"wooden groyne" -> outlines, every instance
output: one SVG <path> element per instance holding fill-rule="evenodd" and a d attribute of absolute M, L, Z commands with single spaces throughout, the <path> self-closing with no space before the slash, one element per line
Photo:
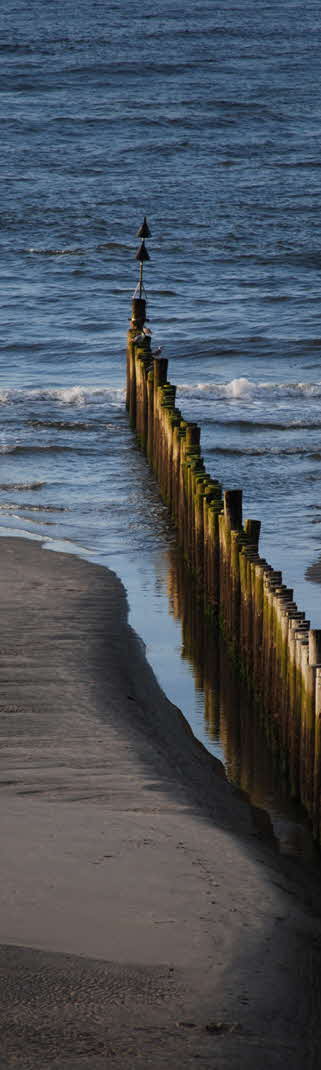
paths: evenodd
<path fill-rule="evenodd" d="M 145 300 L 135 298 L 133 302 L 131 325 L 128 334 L 127 359 L 127 405 L 130 423 L 153 470 L 176 529 L 178 543 L 203 595 L 205 609 L 214 614 L 264 717 L 271 743 L 277 742 L 289 780 L 291 795 L 303 804 L 312 820 L 315 839 L 321 842 L 321 630 L 313 630 L 293 599 L 293 591 L 283 583 L 281 572 L 274 569 L 259 554 L 260 522 L 252 519 L 242 520 L 242 490 L 222 490 L 221 482 L 206 471 L 201 452 L 200 430 L 196 423 L 185 421 L 176 403 L 176 388 L 167 378 L 168 360 L 152 357 L 150 336 L 144 332 Z"/>
<path fill-rule="evenodd" d="M 172 545 L 168 549 L 168 570 L 163 581 L 167 590 L 169 611 L 181 628 L 182 658 L 190 663 L 196 692 L 201 691 L 203 696 L 204 735 L 216 748 L 218 744 L 222 747 L 229 778 L 249 796 L 255 808 L 254 816 L 266 835 L 272 835 L 272 828 L 267 821 L 266 812 L 273 798 L 273 810 L 285 816 L 285 825 L 276 822 L 276 837 L 283 841 L 283 834 L 288 847 L 297 854 L 298 845 L 309 853 L 311 845 L 307 821 L 303 822 L 296 805 L 289 803 L 288 785 L 291 779 L 289 764 L 284 769 L 284 755 L 275 731 L 271 741 L 269 719 L 240 675 L 237 664 L 231 655 L 215 617 L 204 611 L 204 599 L 188 566 L 178 548 Z"/>

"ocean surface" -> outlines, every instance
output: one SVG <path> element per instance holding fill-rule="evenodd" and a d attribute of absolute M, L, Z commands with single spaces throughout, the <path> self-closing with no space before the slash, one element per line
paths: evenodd
<path fill-rule="evenodd" d="M 127 588 L 132 620 L 167 693 L 188 713 L 197 732 L 223 758 L 223 739 L 202 727 L 204 698 L 182 649 L 180 625 L 167 602 L 173 535 L 152 478 L 130 432 L 124 405 L 126 333 L 137 276 L 137 230 L 146 212 L 152 232 L 144 277 L 153 345 L 169 358 L 169 376 L 178 386 L 178 402 L 185 416 L 199 421 L 207 468 L 228 487 L 243 486 L 245 515 L 262 519 L 261 551 L 282 573 L 314 627 L 321 627 L 320 567 L 321 557 L 321 158 L 320 3 L 243 1 L 157 3 L 83 1 L 45 4 L 40 0 L 8 0 L 1 14 L 0 115 L 1 119 L 0 290 L 0 531 L 45 537 L 47 546 L 79 552 L 116 570 Z"/>

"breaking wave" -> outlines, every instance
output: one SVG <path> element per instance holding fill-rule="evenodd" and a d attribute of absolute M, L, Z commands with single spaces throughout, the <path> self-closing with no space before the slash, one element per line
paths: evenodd
<path fill-rule="evenodd" d="M 70 405 L 82 407 L 88 404 L 99 404 L 108 402 L 112 405 L 118 406 L 122 406 L 125 398 L 125 388 L 115 388 L 74 385 L 76 386 L 61 388 L 30 388 L 4 389 L 0 390 L 0 404 L 21 403 L 28 401 L 33 402 L 50 400 L 62 405 Z"/>
<path fill-rule="evenodd" d="M 321 397 L 321 382 L 315 383 L 291 383 L 255 382 L 241 376 L 226 383 L 209 382 L 194 384 L 179 384 L 176 392 L 182 397 L 187 397 L 191 399 L 205 399 L 212 400 L 227 399 L 276 398 Z"/>

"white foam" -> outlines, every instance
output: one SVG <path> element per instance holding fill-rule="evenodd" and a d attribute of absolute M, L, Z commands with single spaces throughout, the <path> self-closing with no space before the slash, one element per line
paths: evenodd
<path fill-rule="evenodd" d="M 235 397 L 236 398 L 243 397 L 247 397 L 252 394 L 255 388 L 255 384 L 244 377 L 237 378 L 239 379 L 234 379 L 226 385 L 226 390 L 227 396 Z"/>
<path fill-rule="evenodd" d="M 317 398 L 321 397 L 321 382 L 310 383 L 300 382 L 286 382 L 282 383 L 272 382 L 255 382 L 242 376 L 224 383 L 218 382 L 201 382 L 194 384 L 182 383 L 177 386 L 178 396 L 192 399 L 203 399 L 210 400 L 225 399 L 238 399 L 242 400 L 270 398 L 305 397 Z M 114 406 L 123 408 L 125 397 L 125 387 L 118 388 L 88 385 L 84 386 L 78 384 L 70 387 L 44 387 L 8 389 L 0 389 L 0 406 L 14 403 L 52 401 L 61 406 L 72 406 L 82 408 L 87 405 L 108 403 Z"/>
<path fill-rule="evenodd" d="M 30 401 L 30 402 L 52 400 L 59 404 L 64 405 L 82 407 L 87 404 L 104 403 L 108 402 L 117 406 L 122 406 L 125 398 L 125 392 L 124 388 L 115 388 L 75 385 L 75 386 L 60 388 L 55 387 L 26 389 L 21 388 L 4 390 L 0 391 L 0 404 L 10 404 L 10 403 Z"/>
<path fill-rule="evenodd" d="M 192 384 L 179 384 L 177 388 L 178 394 L 182 397 L 216 400 L 224 398 L 244 399 L 269 397 L 273 398 L 302 397 L 321 397 L 321 382 L 313 383 L 300 382 L 296 383 L 255 382 L 244 377 L 240 377 L 225 383 L 211 382 Z"/>
<path fill-rule="evenodd" d="M 34 247 L 29 247 L 24 251 L 30 254 L 44 255 L 49 256 L 79 255 L 85 251 L 80 247 L 68 247 L 60 249 L 41 247 L 38 248 Z"/>
<path fill-rule="evenodd" d="M 181 396 L 186 396 L 192 398 L 202 398 L 215 399 L 223 397 L 247 397 L 252 393 L 256 385 L 246 378 L 242 378 L 234 379 L 227 383 L 208 382 L 193 384 L 182 384 L 178 385 L 177 389 Z"/>

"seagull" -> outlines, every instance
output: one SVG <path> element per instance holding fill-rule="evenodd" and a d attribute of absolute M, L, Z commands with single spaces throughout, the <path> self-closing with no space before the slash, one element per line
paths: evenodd
<path fill-rule="evenodd" d="M 158 347 L 157 349 L 153 350 L 152 351 L 152 356 L 155 357 L 159 356 L 160 355 L 162 351 L 162 347 Z"/>
<path fill-rule="evenodd" d="M 152 332 L 148 327 L 144 326 L 143 329 L 143 333 L 148 336 L 151 336 Z"/>

